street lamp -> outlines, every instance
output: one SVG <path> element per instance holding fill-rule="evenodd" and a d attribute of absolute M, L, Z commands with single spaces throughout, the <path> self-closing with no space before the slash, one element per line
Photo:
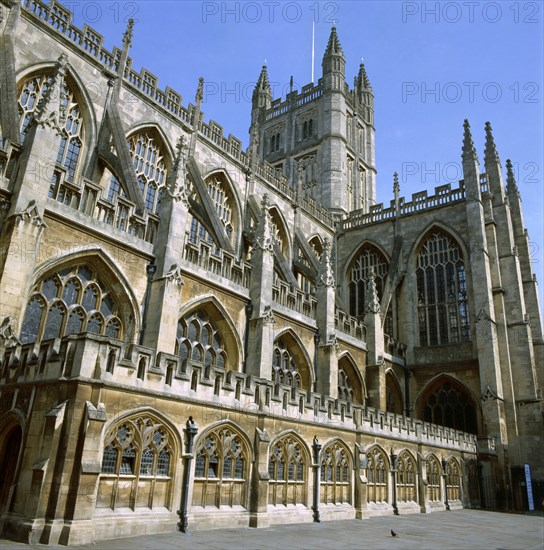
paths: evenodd
<path fill-rule="evenodd" d="M 180 530 L 184 533 L 188 533 L 188 501 L 189 495 L 190 473 L 194 440 L 198 430 L 192 416 L 189 416 L 184 431 L 186 435 L 186 452 L 183 457 L 184 461 L 184 467 L 182 491 L 181 509 L 176 512 L 180 517 L 180 522 L 177 524 Z"/>
<path fill-rule="evenodd" d="M 313 518 L 314 522 L 320 523 L 319 504 L 319 492 L 320 470 L 321 466 L 320 461 L 320 453 L 322 446 L 319 442 L 316 435 L 314 437 L 312 446 L 313 454 L 313 459 L 314 479 L 313 502 Z"/>
<path fill-rule="evenodd" d="M 444 485 L 445 493 L 444 491 L 445 499 L 445 507 L 447 511 L 450 511 L 450 508 L 448 500 L 448 489 L 447 468 L 447 462 L 446 460 L 443 456 L 441 461 L 442 465 L 443 475 L 444 481 Z"/>
<path fill-rule="evenodd" d="M 397 503 L 397 470 L 398 472 L 397 465 L 398 455 L 394 453 L 392 448 L 390 453 L 391 465 L 391 469 L 393 485 L 392 490 L 393 488 L 393 500 L 392 504 L 394 513 L 394 515 L 399 515 Z"/>

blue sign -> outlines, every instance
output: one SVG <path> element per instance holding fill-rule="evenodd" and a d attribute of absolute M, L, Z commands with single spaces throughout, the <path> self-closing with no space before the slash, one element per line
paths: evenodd
<path fill-rule="evenodd" d="M 529 464 L 525 464 L 525 475 L 527 491 L 527 495 L 528 501 L 529 511 L 534 511 L 534 504 L 532 486 L 531 479 L 530 466 Z"/>

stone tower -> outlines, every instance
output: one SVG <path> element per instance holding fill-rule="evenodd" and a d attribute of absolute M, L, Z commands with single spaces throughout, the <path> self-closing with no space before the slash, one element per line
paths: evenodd
<path fill-rule="evenodd" d="M 376 175 L 374 145 L 374 96 L 365 68 L 362 63 L 351 90 L 345 80 L 345 70 L 346 60 L 335 28 L 333 26 L 322 62 L 322 75 L 317 84 L 311 83 L 306 85 L 299 91 L 294 89 L 292 78 L 290 90 L 285 99 L 272 99 L 266 65 L 262 70 L 253 94 L 251 127 L 252 145 L 257 138 L 259 160 L 268 162 L 275 168 L 277 176 L 287 178 L 290 186 L 296 190 L 298 200 L 313 200 L 329 209 L 332 214 L 341 218 L 351 211 L 363 209 L 366 213 L 375 202 L 376 194 Z"/>

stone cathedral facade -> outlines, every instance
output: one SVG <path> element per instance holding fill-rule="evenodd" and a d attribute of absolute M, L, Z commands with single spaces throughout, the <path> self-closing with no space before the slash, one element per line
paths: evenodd
<path fill-rule="evenodd" d="M 101 34 L 87 26 L 76 28 L 67 9 L 57 2 L 0 0 L 0 294 L 0 526 L 2 535 L 29 542 L 72 544 L 174 529 L 248 526 L 440 511 L 462 507 L 524 508 L 524 466 L 529 463 L 535 489 L 544 478 L 542 410 L 543 356 L 541 318 L 520 199 L 510 160 L 503 171 L 489 123 L 482 172 L 467 120 L 461 141 L 464 181 L 404 198 L 394 177 L 390 204 L 377 204 L 373 90 L 363 65 L 350 88 L 339 38 L 333 27 L 323 59 L 320 81 L 274 100 L 264 66 L 253 94 L 249 149 L 214 121 L 204 121 L 202 78 L 193 101 L 188 102 L 145 69 L 135 71 L 130 54 L 134 24 L 130 21 L 119 49 L 105 50 Z"/>

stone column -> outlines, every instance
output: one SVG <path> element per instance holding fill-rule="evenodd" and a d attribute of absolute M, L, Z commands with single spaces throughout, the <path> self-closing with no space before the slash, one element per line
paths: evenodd
<path fill-rule="evenodd" d="M 48 192 L 53 174 L 53 169 L 67 115 L 64 103 L 64 80 L 68 65 L 68 58 L 63 53 L 58 61 L 49 86 L 40 100 L 32 118 L 28 125 L 24 148 L 19 158 L 17 174 L 13 183 L 13 190 L 10 209 L 6 217 L 1 237 L 0 258 L 0 286 L 3 290 L 3 295 L 0 301 L 0 321 L 8 317 L 14 319 L 17 335 L 20 328 L 35 268 L 40 252 L 42 232 L 46 226 L 43 217 Z"/>
<path fill-rule="evenodd" d="M 104 424 L 107 420 L 106 410 L 103 404 L 94 405 L 91 401 L 87 401 L 83 428 L 80 433 L 83 443 L 80 460 L 77 461 L 76 468 L 81 472 L 70 484 L 70 488 L 64 526 L 59 538 L 59 544 L 67 545 L 92 543 L 94 538 L 94 529 L 93 520 L 98 492 L 102 458 L 100 451 L 103 436 L 102 432 Z"/>
<path fill-rule="evenodd" d="M 366 326 L 367 344 L 367 375 L 369 383 L 368 388 L 369 396 L 374 407 L 382 410 L 386 410 L 386 394 L 384 352 L 384 340 L 381 313 L 381 308 L 378 297 L 375 281 L 375 274 L 371 267 L 367 284 L 367 302 L 365 310 L 364 322 Z"/>
<path fill-rule="evenodd" d="M 252 309 L 252 316 L 249 323 L 249 339 L 248 346 L 249 352 L 246 364 L 246 373 L 262 378 L 271 379 L 274 335 L 273 326 L 275 321 L 271 307 L 272 297 L 272 288 L 274 268 L 274 257 L 273 252 L 275 239 L 272 232 L 268 195 L 264 194 L 261 205 L 261 213 L 254 239 L 251 261 L 252 268 L 250 294 Z"/>
<path fill-rule="evenodd" d="M 338 366 L 337 353 L 338 345 L 336 339 L 334 315 L 335 315 L 335 282 L 331 260 L 331 245 L 328 239 L 325 239 L 316 288 L 317 308 L 317 324 L 319 336 L 319 342 L 317 350 L 317 361 L 318 369 L 316 373 L 316 384 L 315 391 L 334 398 L 338 398 Z"/>
<path fill-rule="evenodd" d="M 471 243 L 468 261 L 470 268 L 472 283 L 472 300 L 475 318 L 471 322 L 473 327 L 471 335 L 475 339 L 478 356 L 481 391 L 483 395 L 489 390 L 498 398 L 485 400 L 482 404 L 483 419 L 488 434 L 496 438 L 497 444 L 497 453 L 502 470 L 500 483 L 506 485 L 504 477 L 505 449 L 508 445 L 508 436 L 505 419 L 503 386 L 502 382 L 496 318 L 492 289 L 491 269 L 485 225 L 485 217 L 482 203 L 478 157 L 473 142 L 469 123 L 465 119 L 464 128 L 464 139 L 462 153 L 462 160 L 466 198 L 467 242 Z"/>
<path fill-rule="evenodd" d="M 354 467 L 354 483 L 355 481 L 354 491 L 355 503 L 354 501 L 355 515 L 356 519 L 368 519 L 367 504 L 367 457 L 361 442 L 362 438 L 361 434 L 357 432 L 357 439 L 359 440 L 355 445 L 355 450 L 354 457 L 355 462 Z"/>
<path fill-rule="evenodd" d="M 188 210 L 188 194 L 185 180 L 186 140 L 182 135 L 178 141 L 175 161 L 159 206 L 160 221 L 155 245 L 156 267 L 156 275 L 150 286 L 149 304 L 154 305 L 147 310 L 146 329 L 143 336 L 143 346 L 154 348 L 158 352 L 174 354 L 179 310 L 183 279 L 180 266 L 183 258 Z"/>
<path fill-rule="evenodd" d="M 251 481 L 250 506 L 250 527 L 260 528 L 269 526 L 268 507 L 268 500 L 269 478 L 268 472 L 269 450 L 270 437 L 264 429 L 256 428 L 255 437 L 255 460 L 253 468 L 253 473 Z"/>
<path fill-rule="evenodd" d="M 418 488 L 419 502 L 421 513 L 430 513 L 431 510 L 429 509 L 428 502 L 427 487 L 428 489 L 427 466 L 427 462 L 424 458 L 421 453 L 421 445 L 418 445 L 417 461 L 418 475 Z M 421 432 L 418 433 L 421 435 Z"/>
<path fill-rule="evenodd" d="M 67 417 L 66 412 L 68 401 L 65 401 L 53 407 L 46 415 L 41 427 L 31 425 L 27 439 L 27 450 L 24 455 L 25 465 L 24 463 L 19 480 L 19 486 L 29 488 L 29 490 L 16 495 L 15 509 L 20 510 L 22 507 L 25 519 L 18 523 L 17 529 L 20 533 L 24 533 L 25 539 L 29 544 L 43 543 L 47 544 L 52 536 L 52 524 L 46 525 L 46 517 L 50 504 L 58 500 L 61 484 L 55 473 L 59 456 L 58 449 L 62 447 L 62 434 Z M 31 444 L 36 445 L 36 452 L 29 455 L 28 450 Z M 25 501 L 23 506 L 16 501 L 20 499 Z M 27 461 L 35 461 L 31 464 Z"/>

